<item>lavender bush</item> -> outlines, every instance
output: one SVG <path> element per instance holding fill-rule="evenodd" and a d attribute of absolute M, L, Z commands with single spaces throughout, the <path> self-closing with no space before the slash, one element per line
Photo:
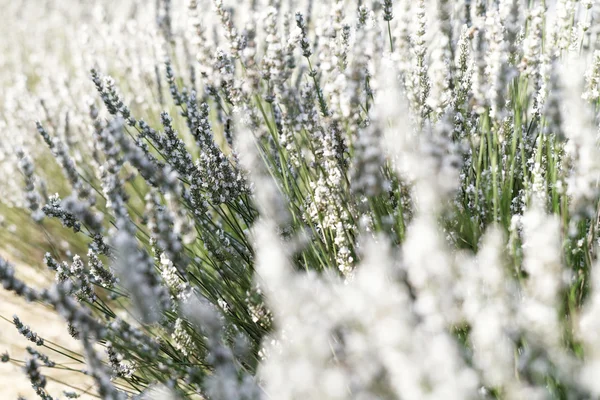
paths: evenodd
<path fill-rule="evenodd" d="M 46 369 L 65 368 L 94 377 L 96 396 L 103 399 L 472 399 L 588 399 L 600 397 L 600 260 L 598 256 L 600 220 L 600 33 L 596 27 L 600 10 L 594 1 L 449 0 L 291 1 L 158 0 L 152 7 L 140 0 L 128 0 L 109 5 L 98 1 L 21 1 L 0 1 L 7 18 L 2 26 L 0 128 L 2 238 L 5 250 L 55 272 L 56 283 L 41 291 L 16 278 L 12 263 L 0 258 L 0 279 L 7 291 L 54 308 L 65 319 L 65 332 L 81 341 L 83 354 L 55 347 L 15 316 L 14 325 L 33 344 L 25 360 L 5 352 L 0 360 L 20 364 L 41 399 L 60 399 L 46 390 Z M 78 363 L 78 368 L 54 362 L 51 353 L 59 351 Z M 81 394 L 74 390 L 61 395 L 71 399 Z"/>

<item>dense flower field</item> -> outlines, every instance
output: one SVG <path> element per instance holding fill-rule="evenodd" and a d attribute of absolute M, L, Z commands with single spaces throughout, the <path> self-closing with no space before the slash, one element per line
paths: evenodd
<path fill-rule="evenodd" d="M 530 399 L 591 399 L 600 397 L 600 181 L 600 7 L 592 0 L 370 0 L 172 0 L 107 2 L 88 0 L 0 0 L 0 247 L 20 260 L 55 273 L 56 282 L 40 290 L 19 279 L 12 263 L 0 257 L 0 280 L 6 290 L 54 309 L 65 318 L 64 333 L 82 342 L 83 355 L 48 343 L 18 316 L 5 315 L 31 344 L 26 355 L 3 353 L 0 360 L 20 364 L 41 399 L 77 398 L 80 392 L 48 393 L 49 369 L 62 368 L 93 377 L 95 396 L 104 399 Z M 52 361 L 56 351 L 76 361 L 67 365 Z"/>

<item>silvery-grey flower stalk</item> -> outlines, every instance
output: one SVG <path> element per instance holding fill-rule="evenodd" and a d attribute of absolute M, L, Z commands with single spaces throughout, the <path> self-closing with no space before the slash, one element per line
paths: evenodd
<path fill-rule="evenodd" d="M 343 1 L 336 0 L 332 2 L 329 12 L 322 16 L 320 23 L 315 26 L 315 42 L 314 49 L 319 49 L 319 53 L 315 54 L 319 67 L 320 76 L 316 76 L 317 72 L 315 67 L 314 78 L 320 78 L 316 86 L 322 87 L 324 98 L 330 99 L 331 91 L 330 87 L 334 76 L 333 71 L 337 64 L 334 59 L 338 42 L 339 32 L 341 29 L 341 20 L 343 13 Z M 312 61 L 307 58 L 308 63 Z"/>
<path fill-rule="evenodd" d="M 164 62 L 166 71 L 166 75 L 167 81 L 171 95 L 176 105 L 180 105 L 184 103 L 184 99 L 178 88 L 176 83 L 175 78 L 170 59 L 166 59 Z"/>
<path fill-rule="evenodd" d="M 70 269 L 69 265 L 66 261 L 58 262 L 51 257 L 50 257 L 49 253 L 46 253 L 45 258 L 45 262 L 48 267 L 56 272 L 55 279 L 58 282 L 64 282 L 68 280 L 70 276 Z"/>
<path fill-rule="evenodd" d="M 187 177 L 193 174 L 195 170 L 193 164 L 192 158 L 187 150 L 184 142 L 179 138 L 177 133 L 173 128 L 172 123 L 172 119 L 167 112 L 163 112 L 160 117 L 164 130 L 164 135 L 155 135 L 153 139 L 164 154 L 163 155 L 165 158 L 182 177 Z"/>
<path fill-rule="evenodd" d="M 17 156 L 19 159 L 19 167 L 24 176 L 25 184 L 25 197 L 27 208 L 31 211 L 31 215 L 34 221 L 39 222 L 44 218 L 44 214 L 40 208 L 41 197 L 35 187 L 35 183 L 34 166 L 30 156 L 22 149 L 17 149 Z"/>
<path fill-rule="evenodd" d="M 116 261 L 114 265 L 115 270 L 118 274 L 122 284 L 131 294 L 132 299 L 143 320 L 150 323 L 157 321 L 163 309 L 170 309 L 168 292 L 161 282 L 155 270 L 153 260 L 144 249 L 139 248 L 135 235 L 136 228 L 130 218 L 126 205 L 126 195 L 123 188 L 123 184 L 118 174 L 121 168 L 119 164 L 107 162 L 102 182 L 106 197 L 109 201 L 109 205 L 115 216 L 115 226 L 117 230 L 112 236 L 111 240 L 115 251 Z M 111 123 L 108 129 L 110 137 L 124 147 L 126 157 L 138 168 L 146 168 L 147 159 L 138 156 L 144 153 L 128 141 L 122 133 L 122 123 L 117 120 Z M 110 140 L 103 140 L 108 144 Z"/>
<path fill-rule="evenodd" d="M 155 67 L 155 77 L 159 102 L 162 105 L 166 104 L 165 103 L 163 92 L 162 83 L 161 72 L 158 64 L 156 64 Z"/>
<path fill-rule="evenodd" d="M 186 109 L 181 111 L 181 115 L 186 119 L 186 123 L 188 127 L 190 132 L 192 132 L 196 130 L 199 123 L 201 117 L 198 105 L 199 104 L 196 90 L 192 89 L 189 94 L 186 105 Z"/>
<path fill-rule="evenodd" d="M 40 337 L 27 326 L 23 324 L 17 315 L 13 315 L 13 322 L 18 331 L 22 335 L 30 341 L 34 343 L 38 346 L 44 345 L 44 340 Z"/>
<path fill-rule="evenodd" d="M 350 47 L 351 27 L 347 23 L 342 26 L 341 34 L 338 40 L 338 46 L 336 46 L 336 55 L 338 59 L 338 64 L 337 66 L 340 71 L 344 71 L 346 69 L 348 62 L 348 52 Z"/>
<path fill-rule="evenodd" d="M 439 26 L 440 32 L 444 37 L 443 42 L 447 44 L 449 53 L 448 54 L 450 60 L 454 60 L 456 49 L 456 43 L 454 37 L 455 36 L 454 31 L 453 4 L 447 0 L 438 0 L 436 4 L 437 18 L 437 23 Z M 453 75 L 453 70 L 451 65 L 451 75 Z"/>
<path fill-rule="evenodd" d="M 92 188 L 80 176 L 76 168 L 75 163 L 71 156 L 69 155 L 68 150 L 62 141 L 57 137 L 51 138 L 39 121 L 36 123 L 38 131 L 46 142 L 51 150 L 53 155 L 61 166 L 63 171 L 76 193 L 79 199 L 89 202 L 91 205 L 95 204 L 95 197 L 92 192 Z"/>
<path fill-rule="evenodd" d="M 291 76 L 297 66 L 296 58 L 295 53 L 296 46 L 296 42 L 291 31 L 292 29 L 294 19 L 291 13 L 287 13 L 284 15 L 283 28 L 283 39 L 286 43 L 284 45 L 284 63 L 286 71 L 286 76 Z"/>
<path fill-rule="evenodd" d="M 316 95 L 313 84 L 309 82 L 307 82 L 300 87 L 300 99 L 299 103 L 300 113 L 298 117 L 302 127 L 305 131 L 309 133 L 314 140 L 314 154 L 317 159 L 322 154 L 321 147 L 321 131 L 319 128 L 319 113 L 315 103 Z"/>
<path fill-rule="evenodd" d="M 46 252 L 44 255 L 44 262 L 45 264 L 50 270 L 57 271 L 59 267 L 58 262 L 53 258 L 49 252 Z"/>
<path fill-rule="evenodd" d="M 81 223 L 74 215 L 62 208 L 62 201 L 58 194 L 53 194 L 55 195 L 50 196 L 47 204 L 42 207 L 42 210 L 46 216 L 58 218 L 64 227 L 72 228 L 74 232 L 79 232 L 81 229 Z"/>
<path fill-rule="evenodd" d="M 139 352 L 150 359 L 157 359 L 160 348 L 160 342 L 155 338 L 146 334 L 140 329 L 135 327 L 118 317 L 107 324 L 107 329 L 111 335 L 113 344 L 116 345 L 118 341 L 123 342 L 126 347 L 139 349 Z"/>
<path fill-rule="evenodd" d="M 235 78 L 235 68 L 234 57 L 218 48 L 212 59 L 215 72 L 214 77 L 215 81 L 214 83 L 216 87 L 221 89 L 224 95 L 224 99 L 229 103 L 235 105 L 239 104 L 242 100 L 243 93 L 238 81 Z"/>
<path fill-rule="evenodd" d="M 544 131 L 546 134 L 553 135 L 560 141 L 564 141 L 565 139 L 563 110 L 561 108 L 561 102 L 563 101 L 564 95 L 563 87 L 558 69 L 558 61 L 554 60 L 550 67 L 550 76 L 548 86 L 548 96 L 544 104 L 543 114 L 547 122 Z"/>
<path fill-rule="evenodd" d="M 145 121 L 141 120 L 139 122 L 140 134 L 135 138 L 134 142 L 137 147 L 143 152 L 145 157 L 149 163 L 155 165 L 157 169 L 165 169 L 165 162 L 158 160 L 156 156 L 150 151 L 148 144 L 150 139 L 155 144 L 158 140 L 158 134 L 155 130 L 148 126 Z M 144 176 L 147 182 L 156 187 L 157 183 L 151 176 Z M 138 157 L 142 157 L 141 153 Z M 142 171 L 146 172 L 145 170 Z"/>
<path fill-rule="evenodd" d="M 105 242 L 105 238 L 101 235 L 96 233 L 93 237 L 92 241 L 89 245 L 90 249 L 91 249 L 95 252 L 105 255 L 110 255 L 110 249 L 109 245 Z"/>
<path fill-rule="evenodd" d="M 52 305 L 57 312 L 71 325 L 79 332 L 84 330 L 99 340 L 104 338 L 107 333 L 104 323 L 93 316 L 89 308 L 82 305 L 73 299 L 72 295 L 75 289 L 72 280 L 67 280 L 63 282 L 58 282 L 48 289 L 44 289 L 40 294 L 39 298 L 48 304 Z"/>
<path fill-rule="evenodd" d="M 54 144 L 53 140 L 52 139 L 49 134 L 43 126 L 40 121 L 36 121 L 36 128 L 41 137 L 51 150 L 53 150 Z"/>
<path fill-rule="evenodd" d="M 393 1 L 391 0 L 382 0 L 383 12 L 383 17 L 384 21 L 388 22 L 392 20 L 394 18 L 393 11 Z"/>
<path fill-rule="evenodd" d="M 106 346 L 106 351 L 108 356 L 108 360 L 111 367 L 113 371 L 115 376 L 121 378 L 129 378 L 133 375 L 135 371 L 132 365 L 123 362 L 123 355 L 117 352 L 111 343 L 107 341 Z"/>
<path fill-rule="evenodd" d="M 521 8 L 521 3 L 517 0 L 502 0 L 499 5 L 499 10 L 505 29 L 505 39 L 508 44 L 509 60 L 511 65 L 515 66 L 520 51 L 519 40 L 523 24 L 523 18 Z M 514 76 L 514 71 L 510 74 Z"/>
<path fill-rule="evenodd" d="M 270 7 L 267 11 L 266 16 L 266 25 L 265 29 L 267 46 L 265 53 L 262 59 L 261 74 L 262 78 L 267 82 L 269 89 L 266 100 L 270 102 L 274 101 L 274 93 L 273 91 L 275 87 L 282 89 L 282 84 L 288 76 L 286 69 L 284 48 L 281 42 L 281 39 L 277 30 L 277 22 L 278 12 L 274 7 Z"/>
<path fill-rule="evenodd" d="M 99 140 L 103 142 L 106 149 L 116 156 L 122 149 L 124 159 L 137 169 L 144 178 L 153 185 L 165 192 L 172 193 L 179 195 L 181 192 L 181 186 L 179 182 L 177 173 L 171 167 L 162 165 L 156 162 L 156 159 L 149 154 L 144 148 L 137 145 L 123 133 L 124 128 L 122 120 L 117 119 L 110 122 L 108 128 L 103 131 Z M 121 168 L 117 165 L 123 162 L 117 159 L 116 165 L 111 159 L 107 165 L 110 168 Z M 142 132 L 148 132 L 146 129 Z M 140 126 L 144 126 L 140 122 Z"/>
<path fill-rule="evenodd" d="M 206 80 L 210 80 L 206 84 L 208 92 L 213 90 L 211 80 L 214 74 L 213 67 L 211 63 L 213 48 L 214 43 L 213 43 L 207 38 L 207 34 L 212 27 L 206 24 L 204 24 L 201 17 L 205 13 L 199 11 L 197 0 L 193 0 L 189 2 L 188 9 L 190 10 L 189 17 L 192 38 L 191 41 L 197 50 L 196 54 L 196 58 L 201 76 Z M 246 52 L 247 48 L 242 51 Z"/>
<path fill-rule="evenodd" d="M 116 90 L 114 80 L 110 77 L 104 77 L 104 84 L 109 95 L 112 101 L 114 107 L 118 110 L 120 114 L 127 122 L 130 126 L 134 126 L 136 123 L 135 119 L 131 117 L 131 113 L 128 107 L 124 104 L 123 100 Z"/>
<path fill-rule="evenodd" d="M 250 129 L 240 123 L 240 131 L 237 136 L 236 148 L 240 150 L 240 161 L 241 165 L 248 173 L 252 191 L 251 192 L 255 198 L 261 214 L 266 216 L 283 228 L 290 224 L 291 217 L 290 213 L 286 206 L 284 195 L 261 161 L 258 147 L 255 142 L 256 139 Z"/>
<path fill-rule="evenodd" d="M 99 212 L 94 212 L 91 208 L 92 206 L 89 201 L 81 201 L 72 195 L 60 201 L 61 208 L 67 213 L 71 215 L 75 218 L 92 233 L 97 234 L 101 234 L 103 231 L 103 223 L 104 215 Z"/>
<path fill-rule="evenodd" d="M 348 68 L 344 64 L 344 69 L 339 70 L 344 73 L 345 79 L 338 78 L 335 82 L 339 81 L 343 95 L 343 100 L 341 99 L 340 109 L 343 120 L 349 120 L 347 129 L 348 133 L 346 136 L 347 143 L 352 143 L 356 140 L 356 136 L 360 127 L 366 123 L 368 118 L 361 114 L 351 112 L 364 106 L 368 114 L 370 110 L 370 101 L 373 97 L 373 93 L 371 89 L 371 83 L 374 53 L 373 46 L 366 46 L 365 44 L 376 40 L 376 32 L 372 24 L 358 26 L 355 32 L 356 37 L 351 52 L 354 55 L 350 61 Z M 345 40 L 346 31 L 342 30 L 342 44 Z M 348 50 L 344 43 L 342 53 Z M 345 56 L 339 55 L 341 61 Z"/>
<path fill-rule="evenodd" d="M 48 356 L 29 346 L 27 346 L 26 349 L 29 354 L 33 356 L 39 360 L 46 366 L 51 368 L 55 366 L 57 364 L 56 363 L 50 360 Z"/>
<path fill-rule="evenodd" d="M 223 318 L 216 307 L 204 298 L 200 297 L 198 293 L 194 293 L 190 299 L 182 305 L 183 313 L 193 326 L 206 336 L 208 353 L 206 360 L 214 369 L 213 374 L 207 378 L 207 391 L 210 396 L 217 398 L 256 400 L 260 399 L 262 393 L 254 377 L 244 370 L 236 360 L 232 350 L 223 337 L 225 327 Z"/>
<path fill-rule="evenodd" d="M 283 147 L 287 150 L 289 158 L 289 169 L 291 175 L 296 176 L 297 172 L 301 167 L 302 163 L 300 159 L 301 151 L 297 142 L 293 126 L 295 122 L 290 120 L 291 116 L 286 112 L 284 113 L 278 104 L 273 104 L 273 111 L 276 128 L 279 134 L 279 145 Z M 234 157 L 238 157 L 237 152 Z"/>
<path fill-rule="evenodd" d="M 39 299 L 40 296 L 38 292 L 28 286 L 22 281 L 15 277 L 15 271 L 13 266 L 9 262 L 4 259 L 0 257 L 0 280 L 5 290 L 13 291 L 18 295 L 24 297 L 28 301 L 33 301 Z"/>
<path fill-rule="evenodd" d="M 120 283 L 128 292 L 140 318 L 147 323 L 154 323 L 160 319 L 162 311 L 171 308 L 168 291 L 162 282 L 155 269 L 153 260 L 144 250 L 139 248 L 137 241 L 128 231 L 121 229 L 112 238 L 117 258 L 114 267 L 120 279 Z"/>
<path fill-rule="evenodd" d="M 312 54 L 310 43 L 308 39 L 307 27 L 303 16 L 301 12 L 296 12 L 295 17 L 297 26 L 300 30 L 300 46 L 304 57 L 309 58 Z"/>
<path fill-rule="evenodd" d="M 116 388 L 111 381 L 111 375 L 106 366 L 102 362 L 96 350 L 94 349 L 92 341 L 88 337 L 87 332 L 83 332 L 82 336 L 83 348 L 88 368 L 89 374 L 93 377 L 96 382 L 98 393 L 103 399 L 110 400 L 127 400 L 127 395 Z"/>
<path fill-rule="evenodd" d="M 547 183 L 545 174 L 548 172 L 544 170 L 542 163 L 535 161 L 531 168 L 531 183 L 529 192 L 529 201 L 542 209 L 546 210 L 547 194 Z"/>
<path fill-rule="evenodd" d="M 110 114 L 115 116 L 120 115 L 125 119 L 130 126 L 134 126 L 136 124 L 136 120 L 131 115 L 129 108 L 124 103 L 120 95 L 117 93 L 114 80 L 108 76 L 101 78 L 96 69 L 90 69 L 91 77 L 94 84 Z"/>
<path fill-rule="evenodd" d="M 157 0 L 157 16 L 156 18 L 158 27 L 162 32 L 166 41 L 173 42 L 173 32 L 171 14 L 171 0 Z"/>
<path fill-rule="evenodd" d="M 452 80 L 451 75 L 451 61 L 452 57 L 449 49 L 450 45 L 447 41 L 446 35 L 439 35 L 438 39 L 429 46 L 431 54 L 430 58 L 431 60 L 428 70 L 428 74 L 430 82 L 429 89 L 429 93 L 426 102 L 427 106 L 431 109 L 435 116 L 441 115 L 450 104 L 452 99 L 450 89 Z"/>
<path fill-rule="evenodd" d="M 183 253 L 184 247 L 179 233 L 175 228 L 175 217 L 170 209 L 162 204 L 158 195 L 156 192 L 151 191 L 146 196 L 146 211 L 150 218 L 148 226 L 155 244 L 160 252 L 164 252 L 168 258 L 175 264 L 179 272 L 186 276 L 185 270 L 189 259 Z"/>
<path fill-rule="evenodd" d="M 39 369 L 39 365 L 36 357 L 30 357 L 25 363 L 23 369 L 30 381 L 34 389 L 34 390 L 43 389 L 45 388 L 47 381 L 45 376 L 40 373 Z"/>

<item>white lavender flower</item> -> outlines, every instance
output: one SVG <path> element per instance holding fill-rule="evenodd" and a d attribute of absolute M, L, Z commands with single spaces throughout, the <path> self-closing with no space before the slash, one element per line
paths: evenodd
<path fill-rule="evenodd" d="M 193 340 L 186 328 L 187 325 L 182 318 L 177 318 L 174 325 L 174 329 L 171 336 L 175 343 L 176 348 L 182 352 L 182 354 L 187 356 L 194 353 L 196 351 Z"/>
<path fill-rule="evenodd" d="M 596 102 L 600 97 L 600 51 L 595 51 L 593 56 L 593 60 L 590 68 L 586 71 L 585 76 L 586 83 L 585 86 L 585 90 L 582 96 L 585 100 L 592 102 Z"/>
<path fill-rule="evenodd" d="M 562 70 L 562 74 L 566 103 L 566 110 L 564 122 L 565 126 L 564 131 L 568 141 L 564 149 L 573 162 L 572 172 L 569 174 L 567 191 L 571 198 L 570 207 L 577 212 L 590 215 L 594 214 L 593 205 L 599 193 L 598 180 L 598 172 L 600 167 L 597 143 L 597 130 L 594 126 L 591 108 L 584 104 L 579 94 L 582 86 L 581 75 L 577 76 L 571 71 Z M 578 64 L 572 67 L 576 69 Z"/>
<path fill-rule="evenodd" d="M 600 343 L 597 336 L 593 333 L 599 325 L 600 321 L 598 317 L 598 308 L 600 305 L 600 294 L 599 285 L 600 271 L 598 261 L 595 262 L 591 275 L 591 287 L 592 291 L 585 305 L 577 327 L 577 335 L 582 341 L 585 348 L 586 362 L 580 373 L 580 381 L 585 386 L 595 395 L 600 394 L 600 386 L 596 378 L 600 365 Z"/>
<path fill-rule="evenodd" d="M 522 220 L 524 231 L 523 251 L 525 257 L 523 267 L 528 276 L 524 292 L 523 303 L 520 308 L 520 322 L 534 335 L 534 339 L 543 343 L 551 348 L 560 346 L 560 324 L 556 310 L 559 300 L 559 295 L 565 284 L 565 273 L 563 269 L 559 250 L 561 246 L 560 239 L 559 221 L 554 216 L 546 216 L 542 208 L 534 207 L 526 212 Z"/>
<path fill-rule="evenodd" d="M 212 130 L 209 120 L 209 106 L 204 102 L 200 107 L 200 119 L 196 130 L 192 132 L 200 151 L 200 155 L 196 165 L 198 177 L 194 184 L 199 187 L 192 187 L 192 190 L 196 189 L 206 192 L 209 198 L 216 203 L 220 203 L 232 201 L 247 190 L 242 176 L 240 173 L 214 141 Z"/>
<path fill-rule="evenodd" d="M 524 395 L 522 384 L 514 381 L 515 346 L 512 340 L 512 334 L 515 330 L 516 315 L 515 304 L 510 300 L 517 295 L 517 287 L 505 270 L 504 243 L 502 233 L 498 227 L 491 227 L 485 235 L 476 260 L 465 260 L 464 266 L 461 270 L 461 288 L 466 293 L 462 306 L 465 316 L 471 327 L 470 338 L 473 344 L 473 359 L 476 366 L 481 372 L 484 382 L 491 387 L 500 387 L 512 396 Z"/>
<path fill-rule="evenodd" d="M 116 377 L 125 378 L 131 378 L 135 371 L 135 368 L 130 364 L 124 363 L 122 354 L 117 353 L 114 348 L 109 341 L 106 345 L 106 351 L 108 356 L 108 360 L 111 367 Z"/>
<path fill-rule="evenodd" d="M 214 0 L 210 11 L 206 1 L 156 0 L 153 8 L 137 0 L 87 6 L 71 0 L 40 5 L 33 2 L 5 2 L 0 33 L 0 75 L 0 249 L 36 265 L 35 253 L 49 251 L 43 261 L 57 276 L 48 289 L 35 290 L 17 278 L 14 267 L 0 258 L 0 282 L 14 294 L 51 306 L 63 317 L 69 334 L 82 342 L 87 365 L 83 371 L 95 380 L 95 395 L 106 399 L 192 397 L 223 399 L 296 398 L 510 399 L 591 398 L 598 395 L 597 279 L 600 154 L 598 150 L 598 45 L 597 10 L 592 0 L 522 1 L 362 0 L 349 7 L 347 1 Z M 30 348 L 26 369 L 39 397 L 50 400 L 39 367 L 54 365 L 51 356 Z M 99 111 L 89 97 L 94 85 L 104 107 Z M 26 338 L 40 339 L 22 325 Z M 20 362 L 5 353 L 0 361 Z M 38 119 L 36 136 L 31 120 Z"/>
<path fill-rule="evenodd" d="M 278 329 L 268 341 L 267 357 L 259 372 L 264 381 L 267 394 L 274 393 L 285 399 L 303 397 L 332 398 L 345 398 L 349 393 L 358 398 L 367 398 L 384 394 L 391 397 L 402 396 L 413 399 L 422 398 L 435 398 L 444 394 L 453 398 L 475 398 L 476 379 L 472 371 L 462 365 L 449 337 L 444 334 L 436 334 L 420 326 L 410 310 L 408 293 L 397 280 L 385 247 L 370 242 L 367 247 L 365 260 L 349 284 L 329 275 L 321 276 L 293 272 L 281 243 L 272 233 L 268 224 L 263 223 L 257 227 L 258 242 L 271 244 L 257 248 L 258 278 L 264 287 L 267 298 L 273 310 Z M 431 374 L 431 365 L 437 365 L 438 374 Z M 427 389 L 418 383 L 423 380 L 429 382 Z M 406 337 L 418 338 L 417 342 L 407 342 Z M 445 357 L 435 356 L 444 351 Z M 281 285 L 287 281 L 286 289 Z"/>
<path fill-rule="evenodd" d="M 381 132 L 379 128 L 373 124 L 370 124 L 357 135 L 357 139 L 354 144 L 355 148 L 355 155 L 350 173 L 352 190 L 357 193 L 364 194 L 369 197 L 375 196 L 388 189 L 388 185 L 382 171 L 385 163 L 384 156 L 381 146 Z"/>
<path fill-rule="evenodd" d="M 96 295 L 89 279 L 88 273 L 85 269 L 84 264 L 78 254 L 73 257 L 73 261 L 70 267 L 70 271 L 71 279 L 74 281 L 77 288 L 75 295 L 79 301 L 85 301 L 94 302 L 96 299 Z"/>

